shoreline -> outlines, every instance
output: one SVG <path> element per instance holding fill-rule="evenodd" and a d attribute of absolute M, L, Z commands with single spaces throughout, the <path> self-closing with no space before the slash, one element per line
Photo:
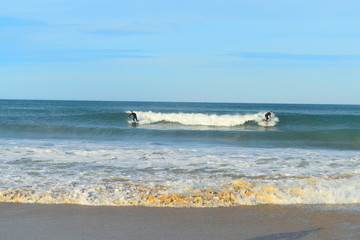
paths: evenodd
<path fill-rule="evenodd" d="M 360 205 L 266 205 L 231 207 L 215 208 L 182 208 L 150 207 L 120 207 L 98 206 L 7 203 L 0 203 L 0 239 L 35 239 L 39 240 L 46 239 L 58 240 L 63 239 L 122 239 L 127 240 L 144 239 L 148 240 L 171 239 L 177 240 L 188 239 L 220 239 L 225 240 L 230 239 L 261 240 L 300 239 L 358 239 L 360 231 Z"/>

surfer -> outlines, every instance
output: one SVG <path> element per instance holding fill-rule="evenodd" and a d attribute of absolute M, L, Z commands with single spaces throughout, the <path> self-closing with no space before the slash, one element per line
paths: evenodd
<path fill-rule="evenodd" d="M 138 121 L 137 117 L 136 112 L 135 114 L 132 110 L 130 114 L 128 117 L 128 119 L 131 115 L 133 117 L 133 121 L 139 122 Z"/>
<path fill-rule="evenodd" d="M 266 123 L 269 119 L 271 119 L 272 112 L 267 112 L 265 115 L 265 119 Z"/>

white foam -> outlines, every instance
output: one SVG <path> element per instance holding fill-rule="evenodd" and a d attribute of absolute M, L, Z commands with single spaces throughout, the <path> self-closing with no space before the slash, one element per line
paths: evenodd
<path fill-rule="evenodd" d="M 40 202 L 45 203 L 74 203 L 96 205 L 124 205 L 137 201 L 146 193 L 156 195 L 168 193 L 188 194 L 206 189 L 217 191 L 232 190 L 232 183 L 238 180 L 246 182 L 242 190 L 233 193 L 238 204 L 259 204 L 264 203 L 287 204 L 297 204 L 323 203 L 332 204 L 360 203 L 360 155 L 355 151 L 316 150 L 296 149 L 272 149 L 198 146 L 190 147 L 165 145 L 161 146 L 145 143 L 135 147 L 131 144 L 119 142 L 48 141 L 18 140 L 1 140 L 0 145 L 0 200 L 5 201 Z"/>
<path fill-rule="evenodd" d="M 243 125 L 249 122 L 254 122 L 261 126 L 275 126 L 279 122 L 279 118 L 273 113 L 272 120 L 267 123 L 264 122 L 264 116 L 266 112 L 261 112 L 254 114 L 243 114 L 245 115 L 236 114 L 232 115 L 228 114 L 221 115 L 213 114 L 191 113 L 164 113 L 148 111 L 149 112 L 143 112 L 139 111 L 137 114 L 141 124 L 150 124 L 162 122 L 176 123 L 188 126 L 201 126 L 224 127 L 234 127 Z"/>

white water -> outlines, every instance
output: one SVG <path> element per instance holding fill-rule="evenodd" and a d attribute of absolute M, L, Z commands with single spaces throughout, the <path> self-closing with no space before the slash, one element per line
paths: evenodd
<path fill-rule="evenodd" d="M 266 112 L 261 112 L 254 114 L 243 114 L 245 115 L 236 114 L 232 115 L 228 114 L 221 115 L 213 114 L 191 113 L 170 113 L 150 112 L 152 111 L 145 112 L 137 112 L 138 118 L 142 124 L 148 124 L 164 122 L 172 123 L 176 123 L 188 126 L 200 126 L 223 127 L 231 127 L 240 126 L 245 124 L 249 122 L 254 122 L 261 126 L 275 126 L 279 122 L 279 118 L 273 113 L 272 120 L 265 124 L 264 121 L 265 121 L 264 116 Z"/>
<path fill-rule="evenodd" d="M 0 167 L 2 174 L 0 178 L 0 201 L 55 203 L 71 203 L 95 205 L 137 205 L 146 187 L 148 193 L 155 194 L 177 193 L 185 195 L 208 188 L 217 191 L 230 190 L 240 182 L 241 187 L 252 194 L 246 195 L 242 191 L 234 193 L 237 197 L 235 203 L 239 205 L 268 203 L 283 204 L 311 204 L 318 203 L 335 204 L 360 203 L 360 155 L 355 151 L 312 150 L 300 149 L 268 149 L 197 146 L 191 147 L 187 146 L 155 145 L 146 142 L 140 146 L 117 142 L 52 141 L 14 140 L 0 140 Z M 212 204 L 216 206 L 225 204 L 221 202 Z"/>

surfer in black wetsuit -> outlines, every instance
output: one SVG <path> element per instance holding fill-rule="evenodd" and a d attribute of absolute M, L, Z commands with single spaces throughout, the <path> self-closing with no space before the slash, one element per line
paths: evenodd
<path fill-rule="evenodd" d="M 131 115 L 133 117 L 133 121 L 139 122 L 138 121 L 137 117 L 136 112 L 135 114 L 132 110 L 130 114 L 128 117 L 128 119 Z"/>
<path fill-rule="evenodd" d="M 265 119 L 266 123 L 269 119 L 271 119 L 272 112 L 267 112 L 265 115 Z"/>

